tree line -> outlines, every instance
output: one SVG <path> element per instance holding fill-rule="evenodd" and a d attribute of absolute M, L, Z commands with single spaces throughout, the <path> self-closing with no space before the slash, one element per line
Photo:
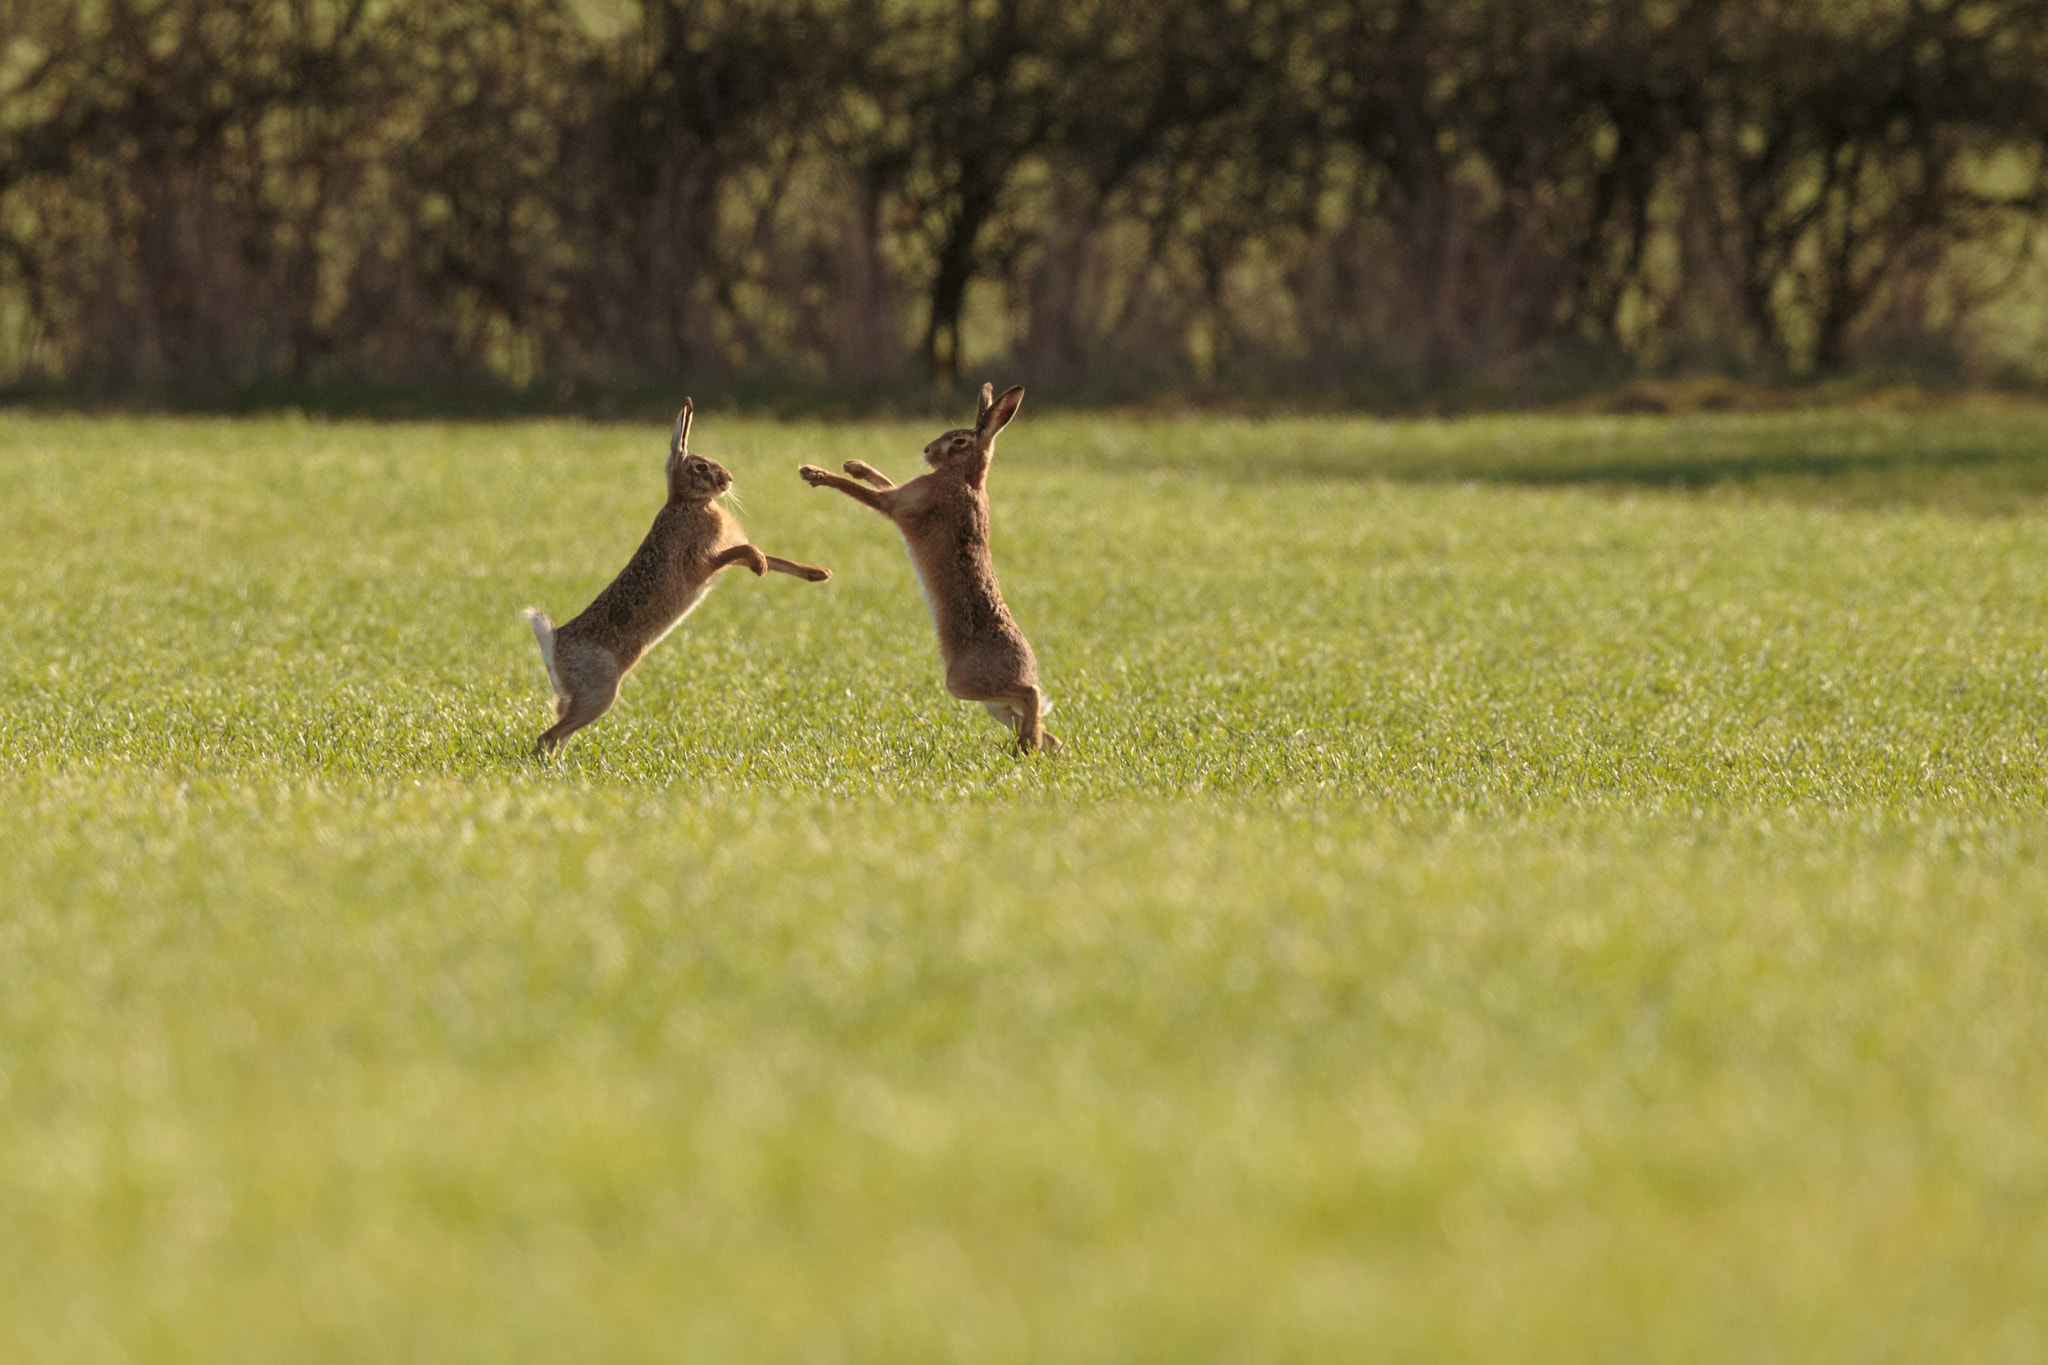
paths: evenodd
<path fill-rule="evenodd" d="M 129 386 L 307 381 L 576 383 L 684 375 L 765 375 L 856 385 L 944 376 L 1000 358 L 1034 380 L 1075 385 L 1229 382 L 1338 389 L 1384 376 L 1419 385 L 1592 365 L 1619 374 L 1699 367 L 1772 378 L 1971 353 L 1978 313 L 2024 272 L 2048 211 L 2048 0 L 435 0 L 0 0 L 0 377 Z"/>

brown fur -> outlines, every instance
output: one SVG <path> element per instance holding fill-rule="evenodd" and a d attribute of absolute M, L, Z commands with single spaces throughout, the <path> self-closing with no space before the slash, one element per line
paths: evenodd
<path fill-rule="evenodd" d="M 767 555 L 747 542 L 738 521 L 715 500 L 731 488 L 731 476 L 719 463 L 686 450 L 693 407 L 687 399 L 673 433 L 666 469 L 669 497 L 640 546 L 622 571 L 578 616 L 556 629 L 537 608 L 526 613 L 542 648 L 554 693 L 555 724 L 536 738 L 536 749 L 544 754 L 556 750 L 576 731 L 604 714 L 614 704 L 623 676 L 704 597 L 719 570 L 741 563 L 758 576 L 770 570 L 822 583 L 831 577 L 829 570 Z"/>
<path fill-rule="evenodd" d="M 1018 753 L 1032 753 L 1048 742 L 1057 751 L 1060 741 L 1042 726 L 1042 716 L 1049 707 L 1040 693 L 1038 665 L 1030 645 L 1004 603 L 993 567 L 989 543 L 989 505 L 985 489 L 995 438 L 1014 415 L 1025 392 L 1020 385 L 994 398 L 992 385 L 982 385 L 976 428 L 947 431 L 923 449 L 933 471 L 899 486 L 862 461 L 848 461 L 842 468 L 849 479 L 815 466 L 801 466 L 799 474 L 811 486 L 833 488 L 890 518 L 904 538 L 931 610 L 945 664 L 947 690 L 957 698 L 979 702 L 1014 733 Z"/>

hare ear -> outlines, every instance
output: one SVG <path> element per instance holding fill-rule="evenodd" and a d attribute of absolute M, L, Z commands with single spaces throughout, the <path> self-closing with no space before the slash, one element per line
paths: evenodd
<path fill-rule="evenodd" d="M 994 393 L 992 383 L 985 382 L 980 389 L 978 397 L 976 425 L 977 431 L 984 424 L 994 401 Z"/>
<path fill-rule="evenodd" d="M 984 384 L 983 389 L 983 408 L 977 424 L 977 433 L 982 445 L 988 445 L 1013 418 L 1025 393 L 1023 386 L 1014 386 L 1006 391 L 998 398 L 991 399 L 992 385 Z"/>
<path fill-rule="evenodd" d="M 687 396 L 678 415 L 672 435 L 670 457 L 672 461 L 687 448 L 688 437 L 693 417 L 693 403 Z"/>

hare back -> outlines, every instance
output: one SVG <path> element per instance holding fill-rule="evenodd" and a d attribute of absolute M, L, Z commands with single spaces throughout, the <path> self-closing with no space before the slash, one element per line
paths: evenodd
<path fill-rule="evenodd" d="M 579 616 L 559 630 L 558 639 L 585 642 L 605 648 L 617 659 L 621 670 L 628 669 L 671 632 L 701 603 L 713 584 L 710 577 L 669 585 L 658 595 L 644 596 L 622 592 L 608 598 L 603 593 Z"/>
<path fill-rule="evenodd" d="M 716 575 L 711 563 L 719 552 L 744 538 L 736 521 L 715 504 L 671 504 L 665 507 L 627 565 L 578 616 L 558 630 L 558 637 L 591 641 L 611 651 L 623 669 L 631 667 L 700 603 Z"/>

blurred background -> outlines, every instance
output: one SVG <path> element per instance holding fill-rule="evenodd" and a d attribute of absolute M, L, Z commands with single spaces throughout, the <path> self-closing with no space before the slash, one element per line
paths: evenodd
<path fill-rule="evenodd" d="M 9 395 L 203 404 L 461 393 L 492 403 L 606 411 L 672 402 L 675 383 L 801 405 L 879 408 L 962 377 L 1020 379 L 1079 400 L 1192 399 L 1391 407 L 1625 392 L 1654 407 L 1660 381 L 1800 385 L 1833 380 L 2034 388 L 2048 382 L 2048 2 L 2036 0 L 706 0 L 0 0 L 0 385 Z"/>

